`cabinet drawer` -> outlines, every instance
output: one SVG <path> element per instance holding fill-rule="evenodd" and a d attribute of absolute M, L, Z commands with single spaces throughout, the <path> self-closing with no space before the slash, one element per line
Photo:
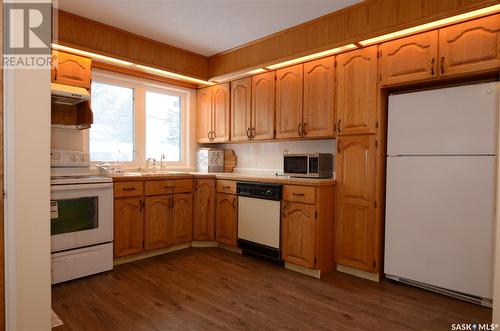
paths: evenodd
<path fill-rule="evenodd" d="M 217 193 L 236 194 L 236 181 L 226 180 L 217 180 Z"/>
<path fill-rule="evenodd" d="M 283 185 L 283 200 L 285 201 L 305 203 L 310 204 L 314 204 L 316 200 L 315 193 L 315 187 L 305 186 Z"/>
<path fill-rule="evenodd" d="M 144 191 L 143 186 L 144 188 L 144 182 L 140 181 L 134 181 L 132 182 L 118 182 L 114 183 L 114 197 L 123 197 L 142 196 Z"/>
<path fill-rule="evenodd" d="M 177 180 L 161 180 L 147 181 L 145 184 L 145 191 L 147 196 L 156 195 L 168 194 L 181 193 L 187 193 L 192 192 L 193 186 L 193 179 L 179 179 Z"/>

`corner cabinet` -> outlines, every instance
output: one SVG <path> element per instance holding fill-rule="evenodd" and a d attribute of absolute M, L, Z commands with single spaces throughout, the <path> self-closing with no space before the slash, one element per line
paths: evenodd
<path fill-rule="evenodd" d="M 402 83 L 422 81 L 437 78 L 438 74 L 438 30 L 428 32 L 384 43 L 379 46 L 380 76 L 381 86 L 392 85 Z"/>
<path fill-rule="evenodd" d="M 276 138 L 280 139 L 291 138 L 297 138 L 302 137 L 302 127 L 303 87 L 303 64 L 297 65 L 277 70 L 276 73 Z"/>
<path fill-rule="evenodd" d="M 440 76 L 444 77 L 470 73 L 477 73 L 494 70 L 500 68 L 500 15 L 497 14 L 466 22 L 439 29 Z"/>
<path fill-rule="evenodd" d="M 337 156 L 336 163 L 337 195 L 335 241 L 335 261 L 339 264 L 371 272 L 379 271 L 380 262 L 378 260 L 376 245 L 382 244 L 376 242 L 375 211 L 375 195 L 376 175 L 375 171 L 376 159 L 375 135 L 357 135 L 339 138 L 337 142 Z"/>
<path fill-rule="evenodd" d="M 344 53 L 337 56 L 337 87 L 336 91 L 337 115 L 337 135 L 345 135 L 375 133 L 377 105 L 377 99 L 379 91 L 377 79 L 378 75 L 377 70 L 377 46 L 372 46 Z"/>
<path fill-rule="evenodd" d="M 237 198 L 234 194 L 229 194 L 217 193 L 216 222 L 216 240 L 221 243 L 226 245 L 233 246 L 237 246 Z"/>
<path fill-rule="evenodd" d="M 208 241 L 215 240 L 215 218 L 216 196 L 216 179 L 195 179 L 194 186 L 195 193 L 194 194 L 194 208 L 193 231 L 193 240 L 204 241 Z"/>
<path fill-rule="evenodd" d="M 198 114 L 198 143 L 217 143 L 228 142 L 230 139 L 230 94 L 229 83 L 225 83 L 205 88 L 199 89 L 197 94 Z"/>

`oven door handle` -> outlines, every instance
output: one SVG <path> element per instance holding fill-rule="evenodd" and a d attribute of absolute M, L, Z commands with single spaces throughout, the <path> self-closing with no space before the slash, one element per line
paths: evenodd
<path fill-rule="evenodd" d="M 82 184 L 60 185 L 51 185 L 51 190 L 52 192 L 57 191 L 62 191 L 79 190 L 83 190 L 104 189 L 112 188 L 114 183 L 96 183 L 94 184 Z"/>

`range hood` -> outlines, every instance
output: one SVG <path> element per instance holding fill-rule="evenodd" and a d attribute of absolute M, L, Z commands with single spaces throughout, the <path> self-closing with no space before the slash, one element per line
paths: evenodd
<path fill-rule="evenodd" d="M 60 84 L 55 83 L 51 83 L 51 89 L 52 103 L 67 105 L 76 105 L 82 102 L 90 100 L 90 93 L 84 88 L 71 86 Z"/>

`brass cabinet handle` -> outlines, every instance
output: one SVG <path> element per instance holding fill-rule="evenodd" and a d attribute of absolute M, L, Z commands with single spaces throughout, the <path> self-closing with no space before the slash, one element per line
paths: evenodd
<path fill-rule="evenodd" d="M 302 123 L 299 123 L 297 128 L 297 132 L 299 136 L 302 136 Z"/>
<path fill-rule="evenodd" d="M 340 139 L 338 139 L 337 144 L 337 152 L 340 153 L 341 152 L 340 149 L 340 141 L 341 143 Z"/>
<path fill-rule="evenodd" d="M 292 195 L 295 196 L 305 196 L 305 194 L 304 193 L 300 193 L 292 192 Z"/>
<path fill-rule="evenodd" d="M 123 191 L 133 191 L 136 189 L 133 187 L 131 188 L 123 188 Z"/>
<path fill-rule="evenodd" d="M 170 197 L 171 203 L 171 208 L 175 207 L 174 206 L 174 201 L 173 197 Z"/>
<path fill-rule="evenodd" d="M 445 58 L 443 55 L 441 58 L 440 68 L 441 70 L 441 74 L 444 74 L 444 64 Z"/>
<path fill-rule="evenodd" d="M 283 208 L 282 215 L 283 213 L 283 218 L 286 218 L 286 213 L 287 205 L 286 204 L 287 203 L 283 204 Z"/>
<path fill-rule="evenodd" d="M 168 189 L 174 189 L 175 187 L 175 185 L 171 186 L 166 186 L 163 188 Z"/>
<path fill-rule="evenodd" d="M 307 135 L 307 124 L 305 121 L 303 124 L 303 131 L 302 129 L 303 135 Z"/>
<path fill-rule="evenodd" d="M 431 63 L 431 75 L 434 76 L 435 72 L 434 68 L 435 64 L 435 58 L 432 58 Z"/>
<path fill-rule="evenodd" d="M 341 132 L 341 119 L 338 120 L 337 128 L 339 135 Z"/>
<path fill-rule="evenodd" d="M 224 190 L 232 188 L 229 186 L 223 186 L 223 188 Z"/>
<path fill-rule="evenodd" d="M 249 127 L 248 129 L 247 127 L 246 134 L 249 140 L 251 137 L 251 128 Z"/>
<path fill-rule="evenodd" d="M 236 209 L 236 198 L 234 198 L 233 201 L 233 209 Z"/>
<path fill-rule="evenodd" d="M 144 201 L 142 200 L 140 200 L 140 205 L 139 212 L 143 212 L 142 211 L 144 207 Z"/>
<path fill-rule="evenodd" d="M 253 127 L 251 131 L 251 137 L 252 139 L 255 138 L 255 127 Z"/>

